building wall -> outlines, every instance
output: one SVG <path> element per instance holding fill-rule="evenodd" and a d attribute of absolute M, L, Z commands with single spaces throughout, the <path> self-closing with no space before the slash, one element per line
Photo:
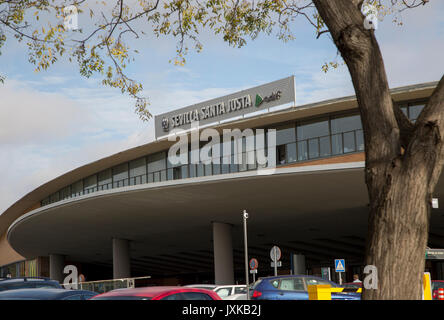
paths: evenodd
<path fill-rule="evenodd" d="M 9 244 L 6 238 L 6 234 L 3 234 L 0 238 L 0 266 L 6 265 L 15 262 L 24 260 L 25 258 L 23 257 L 14 250 Z"/>

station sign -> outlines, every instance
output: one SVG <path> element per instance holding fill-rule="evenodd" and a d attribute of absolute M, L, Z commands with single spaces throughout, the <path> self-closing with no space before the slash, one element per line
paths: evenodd
<path fill-rule="evenodd" d="M 426 260 L 444 260 L 444 249 L 426 249 L 426 253 L 425 256 Z"/>
<path fill-rule="evenodd" d="M 190 130 L 192 126 L 192 123 L 198 121 L 200 126 L 206 125 L 231 118 L 289 103 L 295 103 L 295 82 L 294 75 L 286 78 L 224 96 L 155 116 L 155 134 L 156 138 L 168 135 L 171 130 L 176 129 Z"/>

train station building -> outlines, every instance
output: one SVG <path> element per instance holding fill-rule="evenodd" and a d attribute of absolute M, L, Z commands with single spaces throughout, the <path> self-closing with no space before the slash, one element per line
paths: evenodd
<path fill-rule="evenodd" d="M 155 121 L 156 139 L 151 142 L 84 165 L 43 184 L 20 199 L 0 215 L 0 276 L 47 276 L 63 281 L 63 266 L 70 264 L 76 265 L 89 281 L 151 275 L 153 285 L 208 283 L 227 284 L 244 282 L 243 209 L 248 211 L 248 257 L 258 259 L 258 277 L 273 275 L 269 250 L 276 244 L 282 251 L 280 274 L 299 273 L 319 275 L 330 266 L 332 280 L 337 280 L 334 270 L 334 259 L 345 259 L 348 281 L 354 273 L 362 274 L 367 233 L 368 199 L 364 177 L 365 155 L 364 137 L 356 99 L 352 96 L 304 105 L 295 105 L 294 77 L 284 79 L 156 116 Z M 220 154 L 212 152 L 212 162 L 192 162 L 193 154 L 206 146 L 201 140 L 195 150 L 192 145 L 193 123 L 199 120 L 199 130 L 214 129 L 222 137 L 224 130 L 253 130 L 256 149 L 237 148 L 246 144 L 247 137 L 229 140 L 227 149 L 240 150 L 240 159 L 254 159 L 249 162 L 225 161 L 223 140 L 216 146 L 221 150 Z M 435 89 L 436 82 L 391 89 L 392 98 L 413 122 Z M 444 210 L 432 209 L 428 247 L 444 249 Z M 179 129 L 184 131 L 189 140 L 185 163 L 172 163 L 167 154 L 177 142 Z M 426 265 L 433 279 L 444 279 L 444 268 L 441 262 L 429 260 Z M 275 135 L 275 145 L 270 145 L 266 138 L 260 148 L 258 132 Z M 441 200 L 444 189 L 444 180 L 441 176 L 433 197 Z M 269 161 L 266 166 L 257 159 L 258 149 L 262 149 Z"/>

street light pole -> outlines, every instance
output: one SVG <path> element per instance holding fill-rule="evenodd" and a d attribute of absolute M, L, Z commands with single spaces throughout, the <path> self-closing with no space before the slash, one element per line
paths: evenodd
<path fill-rule="evenodd" d="M 244 243 L 245 263 L 245 268 L 246 284 L 246 288 L 247 300 L 250 300 L 249 291 L 249 284 L 248 255 L 247 233 L 247 224 L 248 214 L 246 210 L 244 210 L 243 213 L 243 217 L 244 237 Z"/>

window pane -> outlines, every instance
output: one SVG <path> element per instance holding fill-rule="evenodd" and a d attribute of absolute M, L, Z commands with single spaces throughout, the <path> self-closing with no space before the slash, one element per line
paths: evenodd
<path fill-rule="evenodd" d="M 88 177 L 84 179 L 84 184 L 85 194 L 90 193 L 95 191 L 97 186 L 97 175 L 93 175 L 93 176 Z"/>
<path fill-rule="evenodd" d="M 318 158 L 319 156 L 319 141 L 316 137 L 315 139 L 312 139 L 308 140 L 308 141 L 309 159 Z"/>
<path fill-rule="evenodd" d="M 418 105 L 414 105 L 409 107 L 409 115 L 411 120 L 416 120 L 419 116 L 420 113 L 424 107 L 424 104 L 420 104 Z"/>
<path fill-rule="evenodd" d="M 340 133 L 342 134 L 336 134 L 332 135 L 331 139 L 332 141 L 332 154 L 334 155 L 341 154 L 343 153 L 342 136 L 344 134 Z"/>
<path fill-rule="evenodd" d="M 291 143 L 286 145 L 287 161 L 289 163 L 294 162 L 297 160 L 296 155 L 296 143 Z"/>
<path fill-rule="evenodd" d="M 281 127 L 276 129 L 276 145 L 281 145 L 293 142 L 297 141 L 296 140 L 296 132 L 295 127 L 292 123 L 292 125 L 289 125 Z"/>
<path fill-rule="evenodd" d="M 134 160 L 129 163 L 130 173 L 129 173 L 131 178 L 132 177 L 145 176 L 144 179 L 146 180 L 146 174 L 147 170 L 146 165 L 146 159 L 144 158 L 139 158 L 141 159 Z M 132 181 L 134 180 L 133 178 Z"/>
<path fill-rule="evenodd" d="M 361 130 L 357 131 L 356 132 L 356 136 L 357 150 L 360 151 L 364 151 L 365 148 L 364 143 L 364 138 L 363 131 Z"/>
<path fill-rule="evenodd" d="M 280 165 L 285 164 L 287 159 L 286 158 L 286 147 L 285 145 L 284 145 L 277 146 L 276 150 L 277 164 Z"/>
<path fill-rule="evenodd" d="M 103 171 L 98 174 L 98 180 L 99 190 L 105 190 L 111 188 L 112 177 L 111 170 L 112 169 L 108 169 L 104 171 Z"/>
<path fill-rule="evenodd" d="M 152 155 L 151 154 L 148 158 L 148 172 L 157 172 L 166 169 L 166 160 L 165 153 L 163 152 Z"/>
<path fill-rule="evenodd" d="M 308 145 L 307 141 L 301 141 L 297 143 L 298 147 L 298 160 L 300 161 L 307 160 L 308 158 L 308 152 L 307 145 Z"/>
<path fill-rule="evenodd" d="M 315 137 L 325 136 L 329 135 L 329 129 L 328 120 L 323 120 L 325 121 L 321 121 L 309 123 L 303 123 L 297 126 L 297 135 L 298 141 L 307 139 Z"/>
<path fill-rule="evenodd" d="M 71 193 L 70 186 L 63 188 L 60 192 L 60 200 L 66 199 L 71 197 Z"/>
<path fill-rule="evenodd" d="M 353 152 L 356 150 L 354 132 L 346 132 L 348 133 L 344 133 L 344 153 Z"/>
<path fill-rule="evenodd" d="M 320 146 L 320 156 L 323 157 L 329 156 L 331 154 L 330 143 L 330 137 L 328 136 L 326 137 L 321 137 L 319 140 Z"/>
<path fill-rule="evenodd" d="M 51 195 L 50 196 L 50 202 L 53 203 L 59 201 L 59 193 L 57 192 Z"/>
<path fill-rule="evenodd" d="M 78 196 L 83 194 L 83 181 L 78 181 L 72 185 L 71 194 L 73 196 Z"/>
<path fill-rule="evenodd" d="M 204 176 L 204 165 L 203 163 L 199 163 L 198 165 L 197 163 L 197 176 L 200 177 Z"/>
<path fill-rule="evenodd" d="M 331 120 L 331 133 L 334 134 L 338 133 L 351 131 L 359 129 L 362 129 L 361 118 L 360 120 L 360 115 L 356 115 L 352 116 L 349 116 L 345 117 L 335 118 Z"/>
<path fill-rule="evenodd" d="M 127 186 L 128 184 L 128 163 L 124 163 L 115 167 L 112 169 L 113 175 L 113 187 L 120 187 Z"/>

